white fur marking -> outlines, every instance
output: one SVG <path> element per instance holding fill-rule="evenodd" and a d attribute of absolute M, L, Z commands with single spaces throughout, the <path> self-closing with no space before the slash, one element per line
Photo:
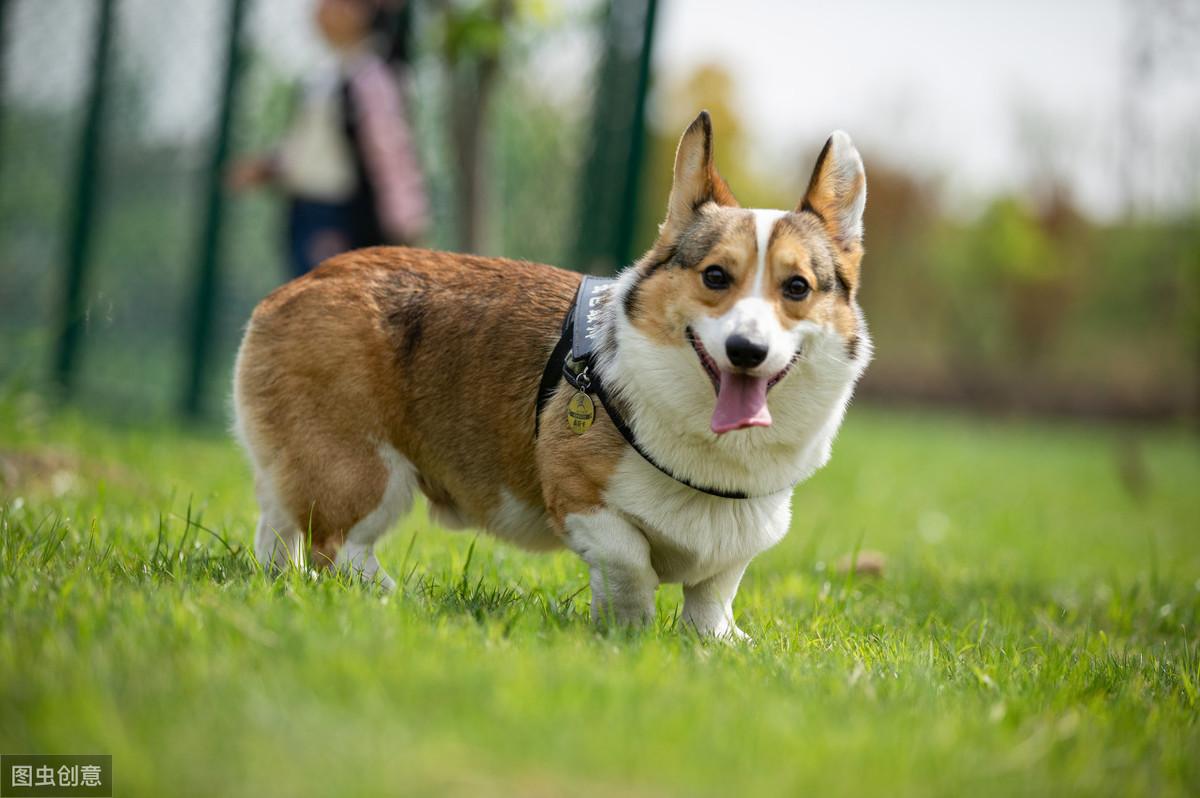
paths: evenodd
<path fill-rule="evenodd" d="M 561 542 L 551 529 L 548 517 L 545 511 L 520 500 L 507 488 L 501 488 L 499 505 L 490 516 L 487 528 L 496 535 L 525 548 L 533 550 L 546 550 L 559 547 Z"/>
<path fill-rule="evenodd" d="M 767 300 L 768 246 L 772 232 L 777 222 L 787 214 L 783 211 L 770 209 L 753 209 L 756 233 L 756 258 L 755 273 L 750 291 L 721 316 L 716 318 L 705 316 L 696 321 L 693 328 L 706 349 L 723 370 L 733 370 L 726 353 L 726 341 L 732 335 L 737 334 L 768 345 L 768 357 L 753 373 L 760 376 L 771 376 L 786 368 L 795 352 L 799 339 L 785 329 L 773 305 Z"/>
<path fill-rule="evenodd" d="M 260 565 L 268 571 L 302 567 L 304 555 L 304 537 L 289 519 L 273 504 L 274 500 L 264 501 L 260 499 L 260 509 L 261 513 L 255 533 L 255 554 Z"/>
<path fill-rule="evenodd" d="M 737 627 L 734 618 L 732 604 L 749 561 L 735 564 L 700 583 L 684 587 L 684 599 L 683 622 L 702 635 L 748 640 L 749 636 Z"/>
<path fill-rule="evenodd" d="M 652 619 L 655 611 L 654 596 L 659 580 L 651 564 L 649 545 L 646 538 L 633 526 L 618 514 L 608 509 L 602 509 L 592 513 L 568 515 L 564 520 L 569 547 L 589 564 L 593 619 L 632 624 Z"/>
<path fill-rule="evenodd" d="M 606 506 L 621 508 L 623 514 L 634 519 L 651 549 L 656 552 L 655 567 L 662 581 L 695 585 L 750 559 L 777 543 L 786 534 L 790 521 L 791 488 L 768 495 L 742 500 L 729 500 L 698 493 L 659 471 L 630 449 L 622 457 L 610 478 L 604 497 Z M 756 493 L 774 486 L 761 484 L 764 480 L 781 481 L 787 472 L 782 470 L 766 474 L 736 472 L 740 482 Z M 709 447 L 726 469 L 730 462 Z"/>
<path fill-rule="evenodd" d="M 347 540 L 339 550 L 337 557 L 337 564 L 344 572 L 356 574 L 365 582 L 376 582 L 387 591 L 395 590 L 396 583 L 386 572 L 382 570 L 374 552 L 373 545 L 361 544 Z"/>
<path fill-rule="evenodd" d="M 256 464 L 255 469 L 256 496 L 260 507 L 260 515 L 255 534 L 255 554 L 260 566 L 269 571 L 282 571 L 292 568 L 299 568 L 304 566 L 304 536 L 284 511 L 274 489 L 273 482 L 268 472 Z"/>
<path fill-rule="evenodd" d="M 786 215 L 785 211 L 770 209 L 751 209 L 750 212 L 754 215 L 756 232 L 756 268 L 754 281 L 750 296 L 763 298 L 763 285 L 767 271 L 767 252 L 771 234 L 776 222 Z"/>

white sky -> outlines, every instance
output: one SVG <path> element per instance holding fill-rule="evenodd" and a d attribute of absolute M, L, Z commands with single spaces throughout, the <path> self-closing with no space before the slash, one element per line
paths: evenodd
<path fill-rule="evenodd" d="M 943 176 L 952 195 L 966 199 L 999 189 L 1020 189 L 1028 183 L 1030 155 L 1017 121 L 1020 112 L 1051 124 L 1050 157 L 1064 170 L 1075 193 L 1088 209 L 1103 216 L 1118 210 L 1121 196 L 1122 106 L 1129 4 L 1116 0 L 953 2 L 941 0 L 802 2 L 667 0 L 664 4 L 655 65 L 657 76 L 684 74 L 705 61 L 721 62 L 735 77 L 741 100 L 738 108 L 761 151 L 759 165 L 771 168 L 802 154 L 810 158 L 831 130 L 842 127 L 855 137 L 869 169 L 872 157 L 934 171 Z M 1150 184 L 1142 188 L 1159 207 L 1197 196 L 1200 172 L 1200 60 L 1180 56 L 1164 71 L 1138 105 L 1150 146 L 1139 175 Z M 1200 4 L 1187 0 L 1195 22 Z M 1200 50 L 1200 39 L 1195 26 L 1191 40 Z"/>

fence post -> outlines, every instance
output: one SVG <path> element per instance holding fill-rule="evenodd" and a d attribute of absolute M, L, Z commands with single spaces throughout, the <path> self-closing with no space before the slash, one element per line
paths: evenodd
<path fill-rule="evenodd" d="M 227 33 L 225 68 L 219 101 L 219 109 L 205 183 L 205 210 L 196 257 L 193 314 L 185 392 L 183 396 L 182 408 L 185 415 L 193 418 L 201 416 L 211 342 L 215 301 L 218 288 L 218 272 L 224 199 L 222 180 L 229 147 L 230 132 L 241 66 L 241 31 L 248 0 L 230 0 Z"/>
<path fill-rule="evenodd" d="M 9 0 L 0 0 L 0 172 L 2 172 L 4 158 L 3 139 L 4 103 L 7 86 L 7 77 L 5 69 L 8 43 L 9 8 L 10 4 Z"/>
<path fill-rule="evenodd" d="M 624 195 L 618 207 L 620 214 L 615 236 L 614 251 L 617 268 L 622 267 L 630 262 L 634 254 L 632 250 L 640 193 L 640 182 L 645 146 L 645 108 L 649 85 L 650 67 L 658 0 L 646 0 L 641 47 L 638 60 L 637 79 L 624 180 Z"/>
<path fill-rule="evenodd" d="M 594 105 L 589 159 L 582 172 L 576 247 L 577 267 L 589 272 L 610 271 L 628 261 L 633 238 L 645 132 L 644 122 L 657 0 L 610 0 L 604 31 L 604 47 Z"/>
<path fill-rule="evenodd" d="M 115 0 L 101 0 L 97 13 L 92 69 L 84 125 L 81 133 L 73 199 L 66 239 L 66 262 L 60 310 L 57 353 L 54 380 L 65 396 L 74 386 L 75 369 L 83 323 L 83 312 L 81 305 L 93 234 L 93 221 L 98 179 L 99 156 L 103 141 L 104 114 L 108 90 L 108 74 L 111 54 Z"/>

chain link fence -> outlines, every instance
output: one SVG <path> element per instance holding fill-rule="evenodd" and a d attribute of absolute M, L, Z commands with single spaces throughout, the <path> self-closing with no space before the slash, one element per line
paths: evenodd
<path fill-rule="evenodd" d="M 151 0 L 0 0 L 3 35 L 3 92 L 0 115 L 0 378 L 8 390 L 42 386 L 55 360 L 64 288 L 82 192 L 94 189 L 79 303 L 80 340 L 69 378 L 79 400 L 142 415 L 171 413 L 186 393 L 198 264 L 204 244 L 206 197 L 229 43 L 231 0 L 194 0 L 170 4 Z M 483 127 L 482 229 L 476 247 L 480 252 L 571 265 L 576 242 L 581 168 L 589 156 L 595 80 L 603 58 L 606 5 L 596 0 L 518 5 L 504 24 L 497 73 Z M 233 153 L 263 151 L 279 138 L 288 120 L 295 86 L 304 75 L 330 58 L 313 28 L 313 4 L 286 0 L 245 0 L 229 142 Z M 264 193 L 224 198 L 208 370 L 202 402 L 209 415 L 223 414 L 232 360 L 242 328 L 256 301 L 285 279 L 283 213 L 280 198 Z M 461 239 L 453 176 L 459 159 L 447 130 L 453 75 L 442 48 L 452 4 L 428 2 L 412 6 L 408 95 L 435 220 L 426 245 L 456 249 Z M 97 120 L 94 168 L 82 156 L 104 7 L 112 2 L 102 115 Z"/>

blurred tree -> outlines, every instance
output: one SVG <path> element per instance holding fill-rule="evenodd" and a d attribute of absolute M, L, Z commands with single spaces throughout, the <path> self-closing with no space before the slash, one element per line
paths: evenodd
<path fill-rule="evenodd" d="M 886 368 L 899 351 L 904 353 L 904 366 L 896 368 L 888 380 L 923 379 L 928 370 L 916 367 L 936 360 L 934 349 L 943 334 L 940 326 L 942 290 L 936 273 L 930 269 L 930 251 L 938 249 L 940 218 L 935 181 L 891 165 L 869 152 L 863 155 L 867 162 L 868 196 L 864 221 L 866 254 L 861 285 L 860 300 L 873 327 L 887 331 L 887 340 L 877 342 L 884 361 L 875 365 Z"/>
<path fill-rule="evenodd" d="M 1163 158 L 1164 143 L 1152 127 L 1154 115 L 1146 112 L 1158 88 L 1169 78 L 1188 77 L 1194 81 L 1200 71 L 1200 5 L 1193 0 L 1125 0 L 1123 4 L 1124 34 L 1121 85 L 1120 143 L 1118 163 L 1123 206 L 1127 216 L 1154 212 L 1156 196 L 1169 181 L 1162 179 L 1187 164 L 1172 156 Z M 1200 182 L 1200 177 L 1193 163 L 1189 184 L 1193 186 Z"/>
<path fill-rule="evenodd" d="M 1015 358 L 1027 367 L 1046 357 L 1065 319 L 1069 294 L 1069 270 L 1064 251 L 1047 233 L 1040 219 L 1023 203 L 1011 197 L 1002 197 L 992 202 L 973 226 L 965 267 L 975 272 L 976 279 L 966 282 L 971 294 L 951 304 L 958 312 L 963 348 L 960 366 L 971 363 L 965 373 L 971 375 L 984 360 L 977 359 L 982 353 L 990 360 Z M 980 306 L 998 300 L 1001 317 L 988 319 L 987 314 L 979 314 Z M 988 320 L 986 329 L 978 324 L 979 315 Z M 1066 216 L 1066 210 L 1055 213 Z"/>
<path fill-rule="evenodd" d="M 505 27 L 514 10 L 512 0 L 484 0 L 480 2 L 456 2 L 452 0 L 438 0 L 436 7 L 440 19 L 441 53 L 448 71 L 446 106 L 448 110 L 455 155 L 454 186 L 459 248 L 469 252 L 480 252 L 483 246 L 486 179 L 490 171 L 485 148 L 488 111 L 491 103 L 503 49 L 507 39 Z"/>

